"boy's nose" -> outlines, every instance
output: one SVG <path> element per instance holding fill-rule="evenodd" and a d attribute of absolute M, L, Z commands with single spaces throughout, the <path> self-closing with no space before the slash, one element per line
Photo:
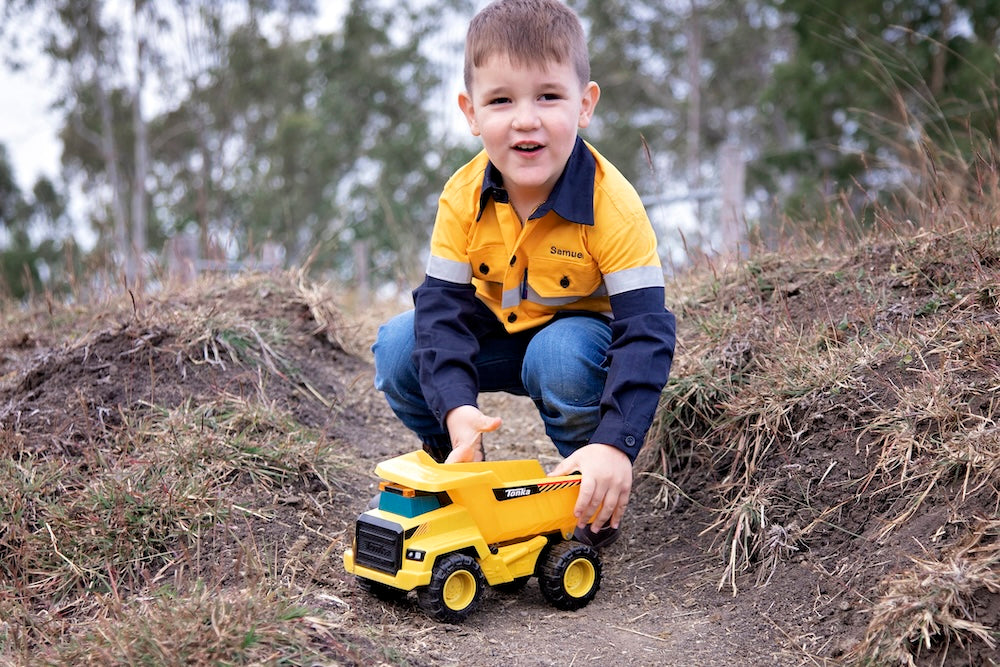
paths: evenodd
<path fill-rule="evenodd" d="M 533 104 L 527 103 L 518 105 L 515 111 L 512 123 L 513 128 L 517 130 L 528 130 L 537 128 L 540 123 L 539 116 Z"/>

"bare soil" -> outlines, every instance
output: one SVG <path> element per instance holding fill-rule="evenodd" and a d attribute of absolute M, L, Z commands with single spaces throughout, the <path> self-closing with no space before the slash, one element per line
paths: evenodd
<path fill-rule="evenodd" d="M 380 460 L 416 449 L 418 441 L 400 425 L 373 387 L 369 345 L 381 316 L 365 313 L 322 324 L 282 278 L 262 277 L 150 298 L 130 308 L 98 316 L 82 311 L 36 315 L 7 326 L 0 344 L 0 419 L 7 441 L 19 440 L 40 456 L 85 456 L 89 442 L 122 425 L 122 415 L 216 395 L 259 392 L 332 441 L 348 462 L 335 486 L 323 486 L 308 475 L 279 490 L 242 483 L 234 500 L 249 510 L 244 530 L 265 553 L 275 556 L 274 571 L 300 589 L 303 603 L 318 611 L 331 664 L 479 665 L 838 665 L 865 635 L 883 578 L 936 549 L 928 534 L 944 542 L 959 529 L 949 512 L 956 485 L 935 489 L 908 523 L 882 541 L 874 537 L 884 520 L 899 513 L 873 499 L 858 500 L 851 482 L 864 478 L 872 461 L 858 448 L 856 415 L 838 409 L 836 396 L 817 404 L 810 418 L 814 431 L 826 434 L 767 462 L 776 496 L 808 496 L 819 506 L 840 506 L 838 512 L 768 573 L 749 572 L 724 581 L 723 534 L 711 528 L 720 517 L 719 465 L 688 463 L 673 470 L 640 467 L 621 539 L 603 552 L 603 585 L 594 602 L 578 612 L 558 612 L 544 602 L 534 583 L 515 596 L 489 591 L 481 609 L 461 625 L 438 624 L 422 615 L 413 598 L 389 604 L 363 594 L 343 569 L 340 556 L 349 543 L 355 518 L 374 491 L 374 466 Z M 205 312 L 228 311 L 253 324 L 284 321 L 289 326 L 278 354 L 299 373 L 295 381 L 261 380 L 261 369 L 241 364 L 192 364 L 190 335 L 182 332 L 185 313 Z M 501 395 L 486 395 L 482 408 L 505 419 L 502 429 L 485 441 L 489 459 L 536 457 L 549 469 L 557 457 L 529 400 Z M 245 585 L 238 572 L 217 565 L 232 562 L 239 543 L 221 538 L 201 545 L 196 568 L 216 572 L 218 587 Z M 980 644 L 949 651 L 946 664 L 997 664 L 997 656 Z M 978 620 L 1000 627 L 1000 602 L 996 593 L 978 596 Z M 681 317 L 679 339 L 698 336 Z M 896 366 L 870 382 L 892 383 Z M 925 664 L 942 664 L 942 652 L 924 655 Z M 995 516 L 997 508 L 984 504 L 981 516 Z M 666 485 L 652 472 L 668 474 L 673 484 Z M 788 276 L 790 285 L 809 276 Z M 828 299 L 847 298 L 826 290 Z"/>

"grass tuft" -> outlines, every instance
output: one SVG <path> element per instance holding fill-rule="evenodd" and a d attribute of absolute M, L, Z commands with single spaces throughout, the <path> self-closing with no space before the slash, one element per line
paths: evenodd
<path fill-rule="evenodd" d="M 891 577 L 885 586 L 885 592 L 875 605 L 865 637 L 852 654 L 852 659 L 859 664 L 898 664 L 916 667 L 916 660 L 936 649 L 954 644 L 962 648 L 973 641 L 980 641 L 991 649 L 996 649 L 1000 640 L 1000 628 L 992 628 L 976 620 L 973 598 L 980 591 L 1000 595 L 1000 520 L 981 520 L 971 532 L 970 536 L 942 559 L 913 559 L 914 567 L 908 571 Z"/>

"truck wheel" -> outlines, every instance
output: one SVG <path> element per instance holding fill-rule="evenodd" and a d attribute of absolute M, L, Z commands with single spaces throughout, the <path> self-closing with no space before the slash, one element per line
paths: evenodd
<path fill-rule="evenodd" d="M 475 610 L 486 584 L 484 576 L 477 562 L 472 558 L 464 554 L 454 553 L 442 557 L 434 566 L 429 585 L 417 589 L 418 604 L 423 611 L 436 620 L 449 623 L 459 623 Z"/>
<path fill-rule="evenodd" d="M 401 600 L 406 596 L 407 592 L 403 590 L 372 580 L 361 577 L 357 577 L 358 586 L 365 592 L 380 600 L 388 602 L 393 602 Z"/>
<path fill-rule="evenodd" d="M 600 586 L 602 569 L 597 551 L 586 545 L 570 541 L 554 544 L 547 552 L 538 574 L 540 589 L 545 599 L 556 608 L 564 610 L 575 610 L 586 606 L 595 596 Z"/>

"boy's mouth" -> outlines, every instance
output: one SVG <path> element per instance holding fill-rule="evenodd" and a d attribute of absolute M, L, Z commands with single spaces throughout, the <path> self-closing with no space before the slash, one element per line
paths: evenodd
<path fill-rule="evenodd" d="M 544 147 L 543 145 L 536 143 L 526 142 L 513 145 L 514 150 L 521 152 L 530 153 L 536 152 Z"/>

